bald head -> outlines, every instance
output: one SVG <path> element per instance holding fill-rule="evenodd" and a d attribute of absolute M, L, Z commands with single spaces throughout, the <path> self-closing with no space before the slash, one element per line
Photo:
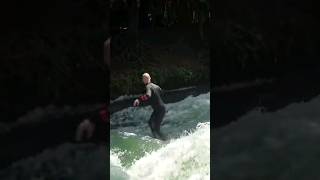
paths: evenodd
<path fill-rule="evenodd" d="M 147 84 L 151 82 L 151 78 L 149 74 L 148 73 L 144 73 L 142 76 L 143 83 L 146 84 Z"/>
<path fill-rule="evenodd" d="M 141 76 L 151 79 L 150 75 L 148 74 L 150 73 L 145 73 Z"/>

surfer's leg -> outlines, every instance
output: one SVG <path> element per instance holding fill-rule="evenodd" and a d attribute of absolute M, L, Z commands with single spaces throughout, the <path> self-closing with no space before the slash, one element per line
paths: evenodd
<path fill-rule="evenodd" d="M 164 109 L 159 112 L 154 120 L 155 120 L 155 131 L 162 140 L 165 140 L 166 139 L 164 135 L 162 134 L 160 130 L 161 122 L 162 122 L 165 115 L 165 109 Z"/>
<path fill-rule="evenodd" d="M 153 112 L 150 118 L 148 123 L 151 130 L 153 136 L 156 138 L 155 129 L 155 122 L 154 124 L 155 120 L 155 116 L 156 118 L 155 114 L 156 116 L 155 112 Z"/>

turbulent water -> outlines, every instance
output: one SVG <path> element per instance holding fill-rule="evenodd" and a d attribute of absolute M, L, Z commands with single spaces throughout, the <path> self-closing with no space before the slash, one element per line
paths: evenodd
<path fill-rule="evenodd" d="M 195 97 L 190 96 L 179 102 L 170 104 L 166 104 L 167 112 L 161 130 L 170 139 L 164 142 L 150 137 L 151 133 L 147 122 L 153 110 L 149 106 L 136 108 L 132 107 L 124 109 L 111 115 L 111 123 L 132 122 L 139 125 L 128 127 L 122 127 L 112 130 L 110 139 L 111 143 L 110 156 L 110 166 L 111 180 L 143 179 L 150 180 L 190 179 L 194 180 L 199 179 L 210 179 L 210 93 L 206 93 Z"/>
<path fill-rule="evenodd" d="M 313 179 L 320 179 L 319 166 L 320 148 L 319 144 L 320 140 L 320 95 L 309 102 L 294 103 L 282 109 L 275 112 L 267 112 L 263 113 L 258 110 L 254 110 L 242 117 L 238 121 L 214 131 L 214 142 L 212 146 L 213 152 L 214 178 L 225 180 L 235 179 L 244 180 L 254 179 L 265 180 L 290 180 Z"/>
<path fill-rule="evenodd" d="M 78 144 L 67 142 L 61 142 L 60 145 L 48 147 L 38 154 L 23 158 L 13 163 L 6 168 L 0 170 L 0 180 L 51 180 L 49 179 L 58 180 L 76 180 L 99 179 L 108 179 L 106 170 L 108 158 L 108 151 L 106 145 L 100 144 L 93 144 L 89 143 L 83 144 Z M 94 105 L 80 105 L 72 107 L 66 106 L 59 108 L 52 105 L 42 108 L 37 108 L 29 112 L 24 116 L 19 118 L 16 122 L 9 124 L 0 124 L 0 133 L 9 132 L 11 128 L 19 127 L 20 125 L 29 124 L 35 124 L 39 122 L 51 121 L 53 120 L 59 123 L 70 120 L 62 117 L 81 114 L 97 109 L 102 105 L 96 104 Z M 25 149 L 30 150 L 30 149 L 39 150 L 39 147 L 32 147 L 32 144 L 27 144 L 29 140 L 20 143 L 25 145 Z M 21 145 L 21 150 L 11 149 L 14 151 L 23 151 L 24 146 Z M 55 133 L 65 133 L 58 130 Z M 51 141 L 43 142 L 49 145 Z M 44 136 L 42 141 L 46 141 L 45 136 Z"/>
<path fill-rule="evenodd" d="M 110 171 L 112 180 L 121 179 L 151 179 L 155 180 L 160 179 L 209 179 L 210 137 L 210 99 L 210 93 L 200 95 L 196 97 L 189 97 L 179 102 L 166 105 L 168 111 L 165 117 L 162 131 L 167 135 L 170 140 L 163 142 L 150 137 L 151 133 L 147 124 L 148 119 L 152 112 L 151 107 L 128 108 L 116 113 L 111 116 L 111 123 L 118 123 L 134 122 L 139 125 L 135 126 L 118 128 L 112 130 L 110 136 L 111 143 L 110 158 L 111 167 Z M 106 164 L 108 160 L 107 156 L 109 151 L 105 145 L 87 144 L 76 144 L 67 142 L 54 147 L 50 147 L 44 150 L 40 153 L 20 160 L 12 164 L 5 169 L 0 170 L 0 179 L 8 179 L 12 180 L 27 179 L 62 179 L 67 180 L 104 179 L 108 179 L 107 174 Z M 41 119 L 37 110 L 36 112 L 30 113 L 23 123 L 31 123 Z M 53 114 L 50 110 L 44 111 L 39 114 L 46 116 Z M 79 111 L 87 111 L 88 108 L 94 108 L 89 106 L 86 108 L 79 109 Z M 55 111 L 55 115 L 61 111 Z M 62 113 L 71 112 L 67 110 Z"/>
<path fill-rule="evenodd" d="M 38 155 L 31 157 L 26 158 L 14 163 L 9 167 L 1 171 L 0 172 L 0 180 L 43 180 L 45 179 L 68 180 L 109 179 L 107 177 L 106 163 L 108 159 L 107 156 L 107 150 L 106 146 L 102 145 L 88 144 L 82 144 L 64 143 L 55 148 L 48 148 Z"/>

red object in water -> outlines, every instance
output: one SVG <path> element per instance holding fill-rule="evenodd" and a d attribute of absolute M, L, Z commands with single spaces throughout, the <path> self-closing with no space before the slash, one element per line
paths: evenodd
<path fill-rule="evenodd" d="M 99 113 L 100 113 L 100 117 L 103 122 L 105 123 L 109 122 L 109 116 L 108 107 L 105 103 L 102 108 Z"/>

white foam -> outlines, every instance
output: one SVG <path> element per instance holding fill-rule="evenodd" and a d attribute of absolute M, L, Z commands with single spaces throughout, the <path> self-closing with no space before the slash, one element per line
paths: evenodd
<path fill-rule="evenodd" d="M 160 130 L 170 138 L 176 138 L 168 142 L 157 141 L 149 137 L 151 133 L 147 122 L 152 112 L 152 110 L 150 106 L 136 108 L 130 107 L 117 112 L 111 115 L 111 122 L 122 122 L 123 118 L 127 122 L 137 122 L 138 125 L 133 127 L 122 127 L 111 131 L 115 133 L 124 132 L 127 134 L 134 134 L 143 140 L 152 140 L 153 143 L 159 143 L 160 146 L 150 151 L 146 151 L 143 155 L 136 158 L 136 160 L 128 164 L 121 154 L 125 149 L 119 150 L 111 147 L 124 164 L 121 165 L 121 170 L 126 172 L 131 177 L 126 179 L 150 179 L 154 180 L 161 179 L 188 179 L 192 180 L 201 179 L 210 179 L 210 133 L 209 122 L 203 124 L 202 122 L 210 121 L 210 93 L 206 93 L 195 97 L 190 96 L 181 101 L 174 103 L 166 104 L 167 113 L 164 118 L 164 123 Z M 118 172 L 118 176 L 114 175 L 115 178 L 122 175 L 119 175 L 120 167 L 111 167 Z M 125 140 L 128 137 L 122 133 L 120 133 Z"/>
<path fill-rule="evenodd" d="M 137 136 L 135 133 L 123 132 L 123 135 L 126 136 Z"/>
<path fill-rule="evenodd" d="M 118 154 L 112 151 L 110 151 L 110 179 L 113 180 L 127 180 L 128 178 L 128 176 L 125 171 L 121 164 L 121 162 L 119 158 L 118 159 Z"/>
<path fill-rule="evenodd" d="M 199 126 L 195 132 L 186 136 L 173 140 L 167 145 L 155 151 L 150 154 L 145 156 L 137 161 L 129 168 L 127 172 L 130 176 L 130 179 L 160 180 L 173 178 L 176 179 L 209 179 L 210 169 L 210 123 L 206 123 Z"/>

